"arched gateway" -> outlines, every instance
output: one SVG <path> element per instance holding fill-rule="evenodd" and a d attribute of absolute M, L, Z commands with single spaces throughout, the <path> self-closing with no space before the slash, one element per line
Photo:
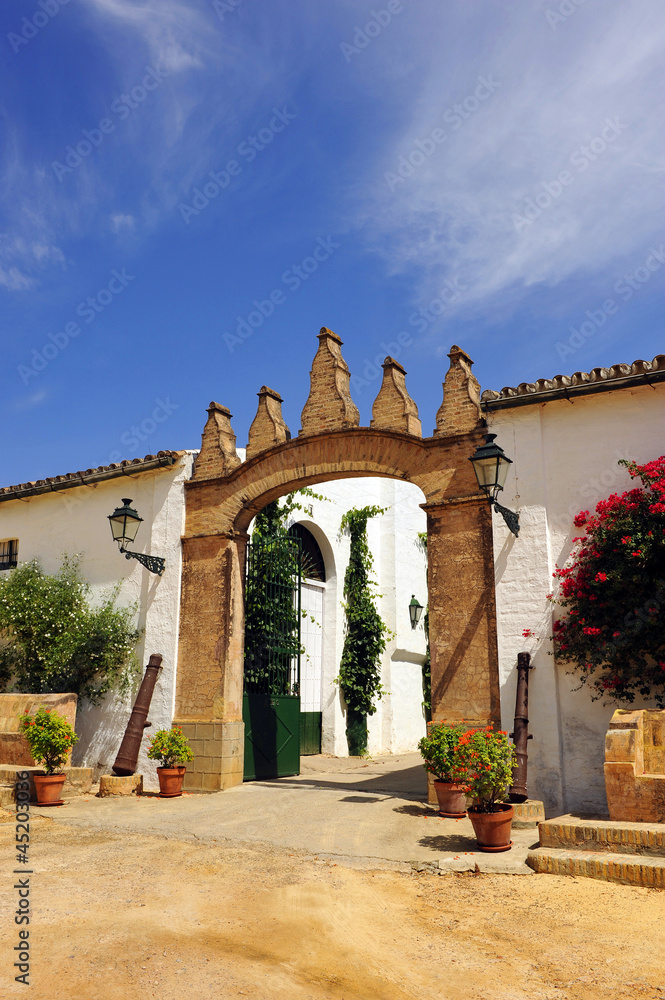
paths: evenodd
<path fill-rule="evenodd" d="M 433 718 L 478 722 L 499 721 L 499 693 L 491 514 L 485 495 L 480 495 L 469 458 L 484 437 L 478 383 L 471 371 L 472 361 L 459 347 L 453 346 L 433 436 L 422 439 L 417 407 L 406 391 L 404 367 L 388 356 L 383 366 L 383 382 L 374 404 L 370 428 L 359 427 L 359 414 L 349 392 L 350 373 L 341 353 L 341 339 L 323 327 L 311 371 L 311 391 L 302 413 L 302 429 L 293 440 L 281 414 L 281 396 L 265 386 L 260 390 L 258 411 L 250 429 L 245 462 L 238 458 L 228 409 L 211 402 L 193 477 L 186 485 L 186 510 L 175 719 L 192 742 L 197 757 L 187 771 L 187 788 L 215 791 L 240 783 L 243 778 L 243 579 L 248 525 L 263 506 L 297 488 L 340 478 L 378 476 L 403 479 L 417 484 L 425 494 L 428 532 L 428 576 Z"/>

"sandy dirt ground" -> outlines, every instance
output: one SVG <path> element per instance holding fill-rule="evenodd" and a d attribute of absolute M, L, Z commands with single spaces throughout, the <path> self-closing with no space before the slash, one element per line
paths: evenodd
<path fill-rule="evenodd" d="M 224 841 L 203 843 L 93 831 L 63 825 L 40 815 L 31 820 L 31 968 L 29 989 L 13 981 L 13 948 L 19 937 L 12 916 L 15 908 L 13 822 L 0 825 L 4 876 L 1 920 L 0 997 L 29 996 L 38 1000 L 118 1000 L 136 996 L 169 1000 L 252 997 L 262 1000 L 442 1000 L 602 1000 L 612 998 L 665 998 L 665 893 L 589 880 L 541 876 L 437 875 L 430 872 L 373 871 L 344 868 L 327 861 L 262 845 L 234 845 Z"/>

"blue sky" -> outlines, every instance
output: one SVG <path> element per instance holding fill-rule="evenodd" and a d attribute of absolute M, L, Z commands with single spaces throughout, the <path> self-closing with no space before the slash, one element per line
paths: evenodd
<path fill-rule="evenodd" d="M 470 353 L 483 389 L 661 354 L 665 253 L 663 230 L 662 52 L 665 33 L 662 0 L 380 0 L 376 3 L 341 0 L 4 0 L 0 11 L 1 143 L 0 303 L 5 361 L 2 373 L 4 486 L 172 448 L 197 447 L 210 399 L 230 407 L 239 446 L 244 446 L 263 383 L 282 393 L 287 424 L 297 434 L 319 328 L 325 324 L 341 336 L 363 425 L 369 423 L 383 357 L 390 352 L 405 366 L 426 434 L 431 433 L 453 342 Z"/>

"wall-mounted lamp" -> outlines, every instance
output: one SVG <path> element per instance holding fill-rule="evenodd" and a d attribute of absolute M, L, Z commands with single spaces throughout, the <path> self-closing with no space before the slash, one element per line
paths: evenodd
<path fill-rule="evenodd" d="M 415 629 L 420 619 L 423 610 L 423 606 L 417 600 L 413 594 L 409 606 L 409 612 L 412 629 Z"/>
<path fill-rule="evenodd" d="M 488 433 L 484 444 L 480 445 L 473 456 L 469 459 L 472 463 L 479 487 L 488 496 L 491 506 L 503 516 L 505 522 L 512 533 L 517 537 L 519 532 L 519 519 L 518 514 L 502 506 L 496 499 L 497 495 L 504 487 L 509 467 L 512 462 L 494 442 L 496 435 L 492 433 Z"/>
<path fill-rule="evenodd" d="M 134 558 L 151 572 L 161 576 L 165 568 L 165 558 L 129 551 L 125 546 L 133 543 L 141 523 L 143 519 L 138 514 L 131 506 L 132 499 L 122 499 L 123 506 L 117 508 L 108 518 L 110 523 L 113 539 L 118 543 L 120 552 L 128 559 Z"/>

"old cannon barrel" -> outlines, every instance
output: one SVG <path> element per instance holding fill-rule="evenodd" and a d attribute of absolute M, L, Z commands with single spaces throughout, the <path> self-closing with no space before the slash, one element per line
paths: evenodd
<path fill-rule="evenodd" d="M 513 780 L 509 794 L 510 801 L 515 803 L 524 802 L 528 798 L 527 785 L 527 742 L 531 737 L 528 732 L 528 675 L 530 668 L 530 654 L 526 652 L 518 653 L 517 672 L 517 686 L 514 730 L 510 735 L 514 743 L 516 754 L 517 762 L 513 772 Z"/>
<path fill-rule="evenodd" d="M 162 656 L 158 654 L 151 654 L 148 664 L 114 764 L 112 770 L 117 776 L 124 776 L 133 775 L 136 770 L 144 729 L 150 725 L 147 718 L 156 682 L 161 668 Z"/>

